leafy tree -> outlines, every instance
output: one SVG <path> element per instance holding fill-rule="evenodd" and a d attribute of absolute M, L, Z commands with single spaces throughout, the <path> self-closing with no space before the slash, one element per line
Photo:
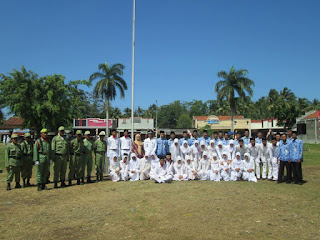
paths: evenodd
<path fill-rule="evenodd" d="M 234 131 L 234 116 L 236 112 L 236 94 L 241 98 L 245 98 L 247 95 L 251 97 L 253 94 L 252 86 L 254 86 L 254 82 L 250 79 L 246 77 L 248 71 L 243 69 L 239 70 L 235 70 L 233 66 L 232 66 L 229 72 L 221 71 L 218 73 L 218 77 L 223 79 L 216 83 L 215 87 L 215 91 L 217 94 L 217 99 L 219 103 L 223 99 L 227 100 L 230 107 L 231 123 L 231 131 Z"/>
<path fill-rule="evenodd" d="M 192 126 L 192 118 L 186 113 L 182 114 L 181 114 L 178 119 L 177 124 L 177 128 L 191 128 Z"/>
<path fill-rule="evenodd" d="M 116 98 L 117 94 L 117 89 L 120 93 L 120 97 L 123 99 L 125 96 L 125 90 L 127 90 L 127 85 L 125 81 L 121 76 L 123 75 L 124 65 L 120 64 L 115 64 L 109 67 L 108 63 L 98 64 L 99 71 L 92 73 L 88 81 L 93 82 L 94 80 L 98 80 L 94 88 L 94 95 L 105 100 L 106 115 L 107 127 L 106 132 L 107 138 L 109 135 L 109 129 L 108 125 L 109 121 L 109 108 L 110 102 Z"/>
<path fill-rule="evenodd" d="M 123 118 L 130 118 L 131 116 L 131 108 L 125 108 L 124 111 Z"/>

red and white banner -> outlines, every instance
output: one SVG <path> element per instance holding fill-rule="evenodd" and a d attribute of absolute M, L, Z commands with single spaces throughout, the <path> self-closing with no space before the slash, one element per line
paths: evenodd
<path fill-rule="evenodd" d="M 87 126 L 90 127 L 106 127 L 106 121 L 105 119 L 93 118 L 88 118 L 87 121 Z M 109 119 L 109 127 L 112 127 L 112 121 L 113 120 Z"/>

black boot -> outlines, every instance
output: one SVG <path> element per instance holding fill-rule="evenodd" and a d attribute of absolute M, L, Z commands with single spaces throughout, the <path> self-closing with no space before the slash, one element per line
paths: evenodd
<path fill-rule="evenodd" d="M 7 187 L 6 190 L 9 190 L 7 191 L 11 190 L 11 188 L 10 183 L 7 183 Z"/>
<path fill-rule="evenodd" d="M 42 191 L 42 185 L 40 184 L 38 184 L 38 191 Z"/>
<path fill-rule="evenodd" d="M 49 179 L 49 177 L 46 182 L 46 184 L 52 183 L 51 182 Z"/>
<path fill-rule="evenodd" d="M 47 190 L 46 184 L 44 182 L 42 185 L 42 190 Z"/>
<path fill-rule="evenodd" d="M 87 178 L 87 183 L 92 183 L 91 178 L 89 175 Z"/>
<path fill-rule="evenodd" d="M 32 185 L 30 183 L 30 178 L 28 178 L 27 181 L 27 187 L 31 187 Z"/>
<path fill-rule="evenodd" d="M 80 185 L 80 179 L 77 179 L 77 185 Z"/>
<path fill-rule="evenodd" d="M 84 185 L 85 181 L 84 183 L 84 176 L 81 180 L 81 185 Z"/>
<path fill-rule="evenodd" d="M 96 182 L 100 181 L 99 180 L 99 176 L 96 176 Z"/>
<path fill-rule="evenodd" d="M 60 187 L 66 187 L 65 181 L 61 181 L 61 183 Z"/>
<path fill-rule="evenodd" d="M 68 186 L 72 186 L 72 180 L 69 180 L 68 185 Z"/>
<path fill-rule="evenodd" d="M 100 181 L 103 181 L 103 175 L 100 176 Z"/>
<path fill-rule="evenodd" d="M 59 187 L 58 186 L 57 181 L 54 182 L 54 187 L 55 189 Z"/>
<path fill-rule="evenodd" d="M 17 189 L 22 187 L 21 186 L 19 182 L 16 182 L 15 188 Z"/>

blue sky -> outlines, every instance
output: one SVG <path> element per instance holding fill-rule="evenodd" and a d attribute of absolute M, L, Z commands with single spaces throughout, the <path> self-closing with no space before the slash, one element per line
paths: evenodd
<path fill-rule="evenodd" d="M 280 0 L 170 0 L 156 1 L 148 0 L 137 0 L 136 23 L 136 64 L 135 107 L 146 108 L 157 100 L 159 105 L 167 104 L 175 100 L 188 101 L 195 99 L 204 100 L 215 99 L 214 86 L 218 80 L 217 72 L 221 70 L 229 70 L 233 64 L 236 68 L 246 68 L 249 72 L 249 77 L 255 81 L 254 100 L 268 93 L 270 88 L 281 89 L 287 85 L 298 97 L 319 98 L 320 40 L 320 1 Z M 124 77 L 129 86 L 125 100 L 118 99 L 112 103 L 122 109 L 131 106 L 131 68 L 132 0 L 69 0 L 41 1 L 32 0 L 24 1 L 12 0 L 0 2 L 1 13 L 0 18 L 0 73 L 6 73 L 23 65 L 41 75 L 58 73 L 65 75 L 67 80 L 86 79 L 96 70 L 99 63 L 123 63 L 126 67 Z"/>

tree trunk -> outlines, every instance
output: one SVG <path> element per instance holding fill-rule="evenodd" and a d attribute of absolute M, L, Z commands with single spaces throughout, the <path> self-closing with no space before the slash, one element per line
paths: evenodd
<path fill-rule="evenodd" d="M 106 138 L 110 137 L 109 136 L 109 101 L 110 100 L 106 99 L 106 104 L 105 102 L 106 106 Z"/>

